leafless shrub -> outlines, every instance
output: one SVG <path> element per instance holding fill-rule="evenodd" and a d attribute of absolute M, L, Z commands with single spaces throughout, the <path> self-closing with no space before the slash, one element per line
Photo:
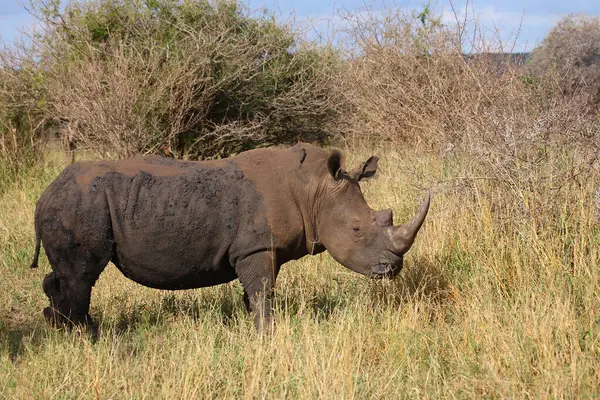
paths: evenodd
<path fill-rule="evenodd" d="M 588 106 L 588 97 L 579 91 L 564 97 L 561 83 L 554 74 L 532 75 L 523 58 L 492 52 L 504 45 L 478 39 L 476 34 L 469 39 L 473 53 L 465 54 L 463 48 L 466 32 L 478 32 L 478 26 L 466 28 L 458 17 L 455 27 L 441 25 L 434 16 L 406 12 L 398 7 L 382 11 L 346 15 L 344 38 L 350 45 L 346 46 L 346 73 L 338 84 L 350 112 L 343 121 L 346 141 L 352 146 L 369 147 L 380 145 L 400 148 L 409 146 L 435 152 L 448 160 L 450 166 L 454 160 L 472 160 L 465 168 L 466 176 L 460 181 L 425 182 L 421 179 L 422 188 L 437 191 L 452 191 L 460 184 L 456 195 L 471 197 L 464 202 L 479 205 L 483 198 L 492 205 L 492 215 L 509 235 L 522 231 L 523 226 L 535 226 L 550 236 L 566 228 L 557 216 L 564 215 L 565 199 L 576 188 L 587 187 L 595 179 L 599 156 L 600 121 L 596 110 Z M 399 171 L 421 177 L 425 165 L 416 165 L 413 171 Z M 588 207 L 593 207 L 593 199 L 589 198 Z"/>
<path fill-rule="evenodd" d="M 488 51 L 495 46 L 472 39 L 472 54 L 464 54 L 462 50 L 465 27 L 457 20 L 457 27 L 444 26 L 429 12 L 425 16 L 408 13 L 401 9 L 390 9 L 385 12 L 360 14 L 360 18 L 351 15 L 345 19 L 349 28 L 345 35 L 354 46 L 350 47 L 348 73 L 340 84 L 353 111 L 353 118 L 347 119 L 349 136 L 354 140 L 365 138 L 367 142 L 373 140 L 397 140 L 444 144 L 455 142 L 471 143 L 474 137 L 497 140 L 524 126 L 525 121 L 517 116 L 534 114 L 545 105 L 542 100 L 531 102 L 540 93 L 534 93 L 538 87 L 524 82 L 521 60 L 502 54 L 492 54 Z M 499 118 L 508 122 L 506 116 L 511 116 L 510 122 L 518 126 L 497 128 Z"/>
<path fill-rule="evenodd" d="M 565 95 L 583 94 L 589 98 L 590 103 L 597 105 L 600 101 L 600 21 L 598 17 L 568 14 L 550 32 L 539 47 L 534 50 L 531 66 L 532 73 L 542 76 L 554 76 Z"/>
<path fill-rule="evenodd" d="M 0 191 L 4 188 L 4 184 L 9 182 L 25 168 L 35 162 L 41 154 L 37 152 L 40 138 L 45 126 L 45 116 L 43 96 L 44 91 L 42 79 L 36 68 L 34 63 L 24 61 L 31 52 L 22 53 L 4 48 L 0 53 Z"/>

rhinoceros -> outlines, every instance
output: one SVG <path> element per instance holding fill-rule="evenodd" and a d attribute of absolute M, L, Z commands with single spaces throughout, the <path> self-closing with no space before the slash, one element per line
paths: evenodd
<path fill-rule="evenodd" d="M 404 255 L 412 245 L 429 209 L 429 193 L 415 216 L 404 225 L 393 226 L 391 210 L 374 211 L 365 202 L 359 182 L 376 174 L 378 158 L 373 156 L 354 170 L 345 170 L 343 154 L 337 150 L 328 151 L 304 142 L 287 148 L 266 148 L 247 151 L 230 158 L 208 161 L 184 161 L 155 156 L 109 161 L 80 162 L 68 166 L 48 187 L 37 203 L 35 214 L 36 245 L 32 268 L 37 267 L 41 241 L 53 270 L 43 279 L 43 289 L 51 303 L 42 313 L 50 324 L 78 324 L 96 329 L 89 315 L 91 289 L 110 260 L 128 279 L 152 288 L 171 290 L 190 289 L 216 285 L 239 279 L 243 287 L 245 308 L 254 313 L 255 326 L 260 330 L 271 318 L 272 291 L 281 265 L 288 261 L 327 250 L 335 260 L 349 269 L 372 278 L 394 277 L 402 268 Z"/>

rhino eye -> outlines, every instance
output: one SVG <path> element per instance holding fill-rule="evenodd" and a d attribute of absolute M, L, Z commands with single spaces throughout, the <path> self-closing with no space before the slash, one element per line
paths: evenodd
<path fill-rule="evenodd" d="M 354 232 L 359 232 L 360 230 L 361 229 L 357 226 L 353 227 L 353 229 Z"/>

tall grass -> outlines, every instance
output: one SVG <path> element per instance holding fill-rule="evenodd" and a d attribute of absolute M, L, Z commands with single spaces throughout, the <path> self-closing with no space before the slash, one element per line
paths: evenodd
<path fill-rule="evenodd" d="M 285 265 L 277 285 L 277 328 L 273 336 L 258 336 L 243 308 L 239 283 L 183 292 L 158 291 L 137 285 L 109 266 L 94 289 L 91 312 L 103 331 L 95 344 L 85 336 L 46 327 L 41 312 L 47 301 L 41 289 L 41 280 L 50 268 L 44 256 L 38 271 L 27 268 L 33 251 L 32 211 L 37 198 L 62 165 L 51 159 L 2 194 L 0 213 L 0 267 L 4 274 L 0 284 L 0 395 L 4 398 L 233 398 L 262 398 L 535 397 L 594 397 L 600 393 L 600 290 L 597 173 L 590 169 L 568 182 L 549 199 L 521 187 L 521 192 L 509 193 L 498 179 L 464 178 L 473 175 L 474 161 L 461 154 L 448 155 L 414 149 L 376 151 L 382 158 L 379 178 L 363 185 L 368 202 L 375 208 L 394 207 L 397 222 L 409 218 L 421 193 L 420 185 L 430 185 L 436 192 L 428 220 L 406 260 L 404 272 L 395 281 L 372 281 L 344 269 L 327 255 L 310 257 Z M 550 169 L 568 170 L 570 160 L 565 154 L 553 153 L 554 165 L 539 170 L 539 184 Z M 364 150 L 351 152 L 349 163 L 357 162 L 368 153 Z"/>
<path fill-rule="evenodd" d="M 40 311 L 48 304 L 40 283 L 50 267 L 44 255 L 37 271 L 28 268 L 33 252 L 33 211 L 37 198 L 65 165 L 60 155 L 32 145 L 44 159 L 20 164 L 17 143 L 27 143 L 28 135 L 13 140 L 10 131 L 3 132 L 2 151 L 16 157 L 0 159 L 0 397 L 5 398 L 501 398 L 590 398 L 600 396 L 600 193 L 598 111 L 585 96 L 563 92 L 556 75 L 533 76 L 526 65 L 499 65 L 486 55 L 468 59 L 461 54 L 467 31 L 460 25 L 455 31 L 441 25 L 431 14 L 405 15 L 398 7 L 388 12 L 347 15 L 334 64 L 326 64 L 327 95 L 316 98 L 340 118 L 327 119 L 344 137 L 350 165 L 374 153 L 381 157 L 379 177 L 362 185 L 368 202 L 374 209 L 394 208 L 396 223 L 408 219 L 426 189 L 435 194 L 429 215 L 405 262 L 405 268 L 394 281 L 372 281 L 348 271 L 324 254 L 285 264 L 277 283 L 275 332 L 270 336 L 259 336 L 244 309 L 240 283 L 183 292 L 154 291 L 128 280 L 110 265 L 93 289 L 91 315 L 102 326 L 96 343 L 86 336 L 47 327 Z M 26 119 L 29 114 L 10 107 L 5 113 Z M 301 112 L 311 109 L 311 101 L 300 101 Z"/>

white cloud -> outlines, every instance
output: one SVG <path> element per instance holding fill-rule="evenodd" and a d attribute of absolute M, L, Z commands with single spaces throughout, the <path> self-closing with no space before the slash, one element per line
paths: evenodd
<path fill-rule="evenodd" d="M 550 27 L 556 23 L 560 18 L 560 16 L 555 14 L 538 14 L 528 15 L 525 9 L 523 12 L 509 11 L 501 11 L 492 6 L 485 6 L 476 14 L 479 16 L 479 21 L 484 24 L 493 23 L 505 25 L 508 27 L 518 27 L 521 23 L 525 26 L 537 26 Z"/>
<path fill-rule="evenodd" d="M 497 50 L 510 51 L 530 51 L 541 42 L 548 32 L 562 17 L 558 14 L 546 13 L 528 14 L 525 9 L 521 12 L 501 10 L 494 6 L 487 6 L 479 7 L 471 5 L 468 10 L 464 6 L 457 10 L 457 15 L 462 24 L 466 12 L 467 31 L 472 33 L 476 26 L 484 37 L 478 38 L 484 42 L 497 44 Z M 456 25 L 456 17 L 449 7 L 442 10 L 442 22 L 449 25 Z"/>
<path fill-rule="evenodd" d="M 531 15 L 527 14 L 526 9 L 522 12 L 510 11 L 502 11 L 493 6 L 486 6 L 479 8 L 470 8 L 467 13 L 467 21 L 478 21 L 481 26 L 501 26 L 509 29 L 521 26 L 551 28 L 561 17 L 561 15 L 555 14 L 535 14 Z M 452 11 L 448 9 L 444 9 L 442 13 L 442 19 L 443 23 L 451 24 L 456 22 L 455 17 Z M 465 15 L 465 6 L 458 10 L 457 9 L 458 17 L 462 21 Z"/>

